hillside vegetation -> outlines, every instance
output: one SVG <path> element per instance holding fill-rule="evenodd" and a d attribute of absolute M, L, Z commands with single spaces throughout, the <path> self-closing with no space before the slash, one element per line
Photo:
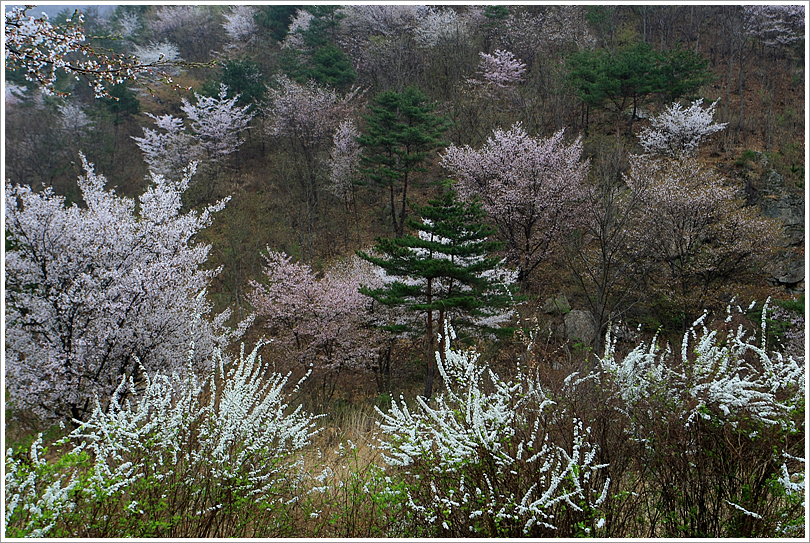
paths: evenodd
<path fill-rule="evenodd" d="M 805 63 L 804 6 L 429 6 L 402 4 L 374 6 L 120 6 L 103 17 L 95 9 L 38 19 L 37 8 L 6 13 L 5 165 L 5 536 L 14 537 L 805 537 L 805 362 L 804 303 Z"/>

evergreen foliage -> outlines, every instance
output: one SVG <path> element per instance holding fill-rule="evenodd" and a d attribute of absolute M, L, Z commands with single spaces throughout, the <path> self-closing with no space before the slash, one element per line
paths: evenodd
<path fill-rule="evenodd" d="M 410 234 L 394 238 L 379 238 L 374 249 L 378 256 L 358 251 L 360 257 L 382 268 L 389 277 L 400 278 L 377 289 L 362 287 L 360 291 L 386 306 L 402 307 L 407 311 L 425 314 L 428 343 L 428 373 L 425 396 L 429 398 L 432 392 L 434 323 L 433 316 L 437 311 L 440 323 L 452 315 L 465 314 L 472 317 L 490 316 L 513 301 L 510 290 L 504 283 L 500 271 L 501 259 L 492 255 L 504 245 L 490 239 L 495 230 L 485 223 L 485 213 L 477 200 L 467 204 L 459 201 L 454 191 L 448 189 L 438 198 L 431 200 L 424 206 L 412 206 L 421 220 L 408 219 L 408 226 L 418 231 L 417 235 Z"/>
<path fill-rule="evenodd" d="M 209 81 L 202 89 L 202 94 L 209 97 L 215 97 L 219 94 L 221 85 L 225 85 L 231 93 L 239 95 L 236 104 L 241 107 L 258 104 L 264 100 L 267 93 L 266 77 L 261 72 L 257 64 L 249 60 L 230 60 L 222 64 L 222 71 L 220 77 L 216 80 Z"/>
<path fill-rule="evenodd" d="M 615 54 L 603 49 L 593 51 L 583 50 L 571 55 L 568 60 L 570 80 L 580 99 L 590 107 L 610 109 L 617 114 L 617 134 L 622 113 L 629 107 L 633 107 L 629 130 L 632 134 L 632 122 L 636 115 L 639 106 L 655 95 L 666 96 L 670 101 L 694 91 L 709 80 L 707 69 L 708 61 L 696 54 L 679 48 L 668 52 L 658 52 L 645 42 L 639 42 L 634 45 L 618 50 Z"/>
<path fill-rule="evenodd" d="M 372 115 L 365 116 L 367 123 L 365 131 L 357 140 L 365 148 L 360 160 L 363 170 L 374 183 L 389 189 L 391 216 L 396 237 L 403 236 L 406 217 L 407 192 L 414 173 L 427 171 L 423 165 L 428 159 L 432 151 L 446 144 L 440 139 L 443 132 L 449 128 L 449 121 L 444 117 L 434 114 L 435 104 L 428 103 L 427 95 L 412 87 L 401 92 L 387 91 L 377 96 L 369 106 Z M 400 209 L 397 213 L 397 203 Z"/>
<path fill-rule="evenodd" d="M 121 83 L 111 87 L 109 90 L 110 98 L 104 98 L 102 99 L 107 107 L 115 116 L 114 124 L 119 124 L 122 118 L 132 115 L 137 115 L 140 111 L 140 104 L 135 93 L 128 89 L 126 83 Z"/>

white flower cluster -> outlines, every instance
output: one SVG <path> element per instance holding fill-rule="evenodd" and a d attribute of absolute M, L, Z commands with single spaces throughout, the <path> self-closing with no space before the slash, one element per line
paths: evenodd
<path fill-rule="evenodd" d="M 67 132 L 79 134 L 84 128 L 94 124 L 80 106 L 69 103 L 67 104 L 58 106 L 60 117 L 60 124 L 62 129 Z"/>
<path fill-rule="evenodd" d="M 159 42 L 152 41 L 147 45 L 141 46 L 135 44 L 133 52 L 141 64 L 151 64 L 161 62 L 175 62 L 181 60 L 177 46 L 167 41 Z"/>
<path fill-rule="evenodd" d="M 210 487 L 212 483 L 258 502 L 273 502 L 280 487 L 286 492 L 298 485 L 301 460 L 294 457 L 319 430 L 314 426 L 317 417 L 304 412 L 300 407 L 290 410 L 284 390 L 290 375 L 267 374 L 257 353 L 261 343 L 246 356 L 243 348 L 238 360 L 230 364 L 219 350 L 205 379 L 197 379 L 192 369 L 193 345 L 188 354 L 188 367 L 185 374 L 148 374 L 144 369 L 145 388 L 139 392 L 133 379 L 122 379 L 106 412 L 98 401 L 90 418 L 67 436 L 62 442 L 74 444 L 70 454 L 90 453 L 93 463 L 89 476 L 82 484 L 78 498 L 96 499 L 126 494 L 128 501 L 137 496 L 128 493 L 136 481 L 146 479 L 155 487 L 183 484 L 206 511 L 213 511 L 221 507 Z M 7 455 L 6 476 L 7 507 L 5 525 L 20 508 L 30 512 L 29 525 L 42 526 L 38 533 L 43 536 L 55 523 L 60 513 L 75 507 L 68 494 L 77 484 L 80 475 L 75 471 L 65 487 L 60 479 L 49 483 L 36 478 L 47 462 L 39 457 L 41 438 L 31 448 L 32 469 L 22 469 L 9 450 Z M 133 514 L 139 513 L 138 503 L 132 500 L 125 509 Z M 296 394 L 303 378 L 289 393 Z"/>
<path fill-rule="evenodd" d="M 420 47 L 427 48 L 434 47 L 442 41 L 454 38 L 462 37 L 466 37 L 468 30 L 468 21 L 460 16 L 454 9 L 438 9 L 434 7 L 430 7 L 425 15 L 418 19 L 417 25 L 413 29 L 413 34 Z"/>
<path fill-rule="evenodd" d="M 676 364 L 668 345 L 662 352 L 654 338 L 650 345 L 640 344 L 622 360 L 615 358 L 615 342 L 608 332 L 606 354 L 601 360 L 601 366 L 620 397 L 631 407 L 641 400 L 658 395 L 680 404 L 678 411 L 687 425 L 699 417 L 734 426 L 743 414 L 766 425 L 787 424 L 785 415 L 800 401 L 805 389 L 805 371 L 803 362 L 777 352 L 769 354 L 765 349 L 764 336 L 760 345 L 756 345 L 752 338 L 746 336 L 741 325 L 723 341 L 716 330 L 709 330 L 704 324 L 705 312 L 683 337 L 680 360 Z M 766 301 L 761 329 L 765 330 L 765 316 L 768 310 Z"/>
<path fill-rule="evenodd" d="M 304 46 L 303 32 L 308 30 L 311 22 L 315 17 L 309 11 L 298 9 L 295 16 L 290 24 L 288 28 L 288 32 L 282 43 L 282 48 L 288 48 L 299 49 Z"/>
<path fill-rule="evenodd" d="M 314 417 L 303 412 L 300 406 L 290 412 L 283 391 L 289 377 L 278 374 L 265 375 L 258 352 L 261 342 L 245 357 L 244 344 L 238 361 L 230 365 L 219 350 L 205 381 L 198 381 L 190 367 L 185 375 L 146 375 L 146 388 L 138 395 L 132 379 L 122 381 L 108 410 L 104 411 L 98 403 L 90 419 L 70 434 L 71 439 L 82 443 L 75 448 L 92 450 L 95 460 L 94 477 L 107 485 L 114 480 L 116 490 L 149 473 L 168 474 L 183 469 L 190 473 L 232 482 L 232 490 L 252 494 L 257 502 L 273 496 L 267 491 L 283 478 L 291 485 L 295 479 L 286 480 L 287 471 L 299 462 L 288 458 L 308 444 L 315 432 Z M 132 396 L 134 400 L 120 399 L 126 395 Z M 193 347 L 188 359 L 193 359 Z M 130 458 L 140 464 L 129 463 Z"/>
<path fill-rule="evenodd" d="M 389 413 L 379 412 L 382 418 L 380 427 L 390 438 L 380 446 L 385 452 L 383 457 L 391 466 L 407 466 L 412 472 L 419 467 L 425 481 L 418 481 L 421 487 L 430 489 L 429 496 L 421 500 L 409 493 L 408 504 L 420 517 L 431 523 L 441 523 L 445 531 L 461 518 L 470 525 L 463 529 L 475 533 L 478 529 L 478 518 L 521 523 L 526 534 L 536 525 L 555 531 L 555 512 L 563 506 L 581 512 L 585 506 L 596 511 L 607 497 L 609 479 L 598 489 L 591 488 L 589 482 L 594 472 L 606 466 L 595 464 L 597 446 L 590 441 L 590 430 L 579 420 L 573 419 L 573 435 L 566 438 L 566 444 L 557 443 L 549 430 L 552 421 L 559 413 L 553 402 L 533 380 L 519 374 L 516 381 L 503 382 L 491 369 L 477 363 L 479 355 L 473 351 L 460 351 L 450 348 L 450 340 L 456 338 L 453 330 L 445 323 L 446 344 L 443 357 L 436 353 L 437 365 L 448 390 L 427 402 L 419 396 L 416 412 L 411 411 L 406 404 L 393 402 Z M 504 482 L 517 479 L 525 481 L 516 487 Z M 453 484 L 446 486 L 446 476 L 452 478 Z"/>
<path fill-rule="evenodd" d="M 6 296 L 5 365 L 8 399 L 18 408 L 30 408 L 43 418 L 82 417 L 92 409 L 94 395 L 108 399 L 123 375 L 138 373 L 134 355 L 151 371 L 173 371 L 177 362 L 175 353 L 193 339 L 197 344 L 198 363 L 203 367 L 215 344 L 226 345 L 234 337 L 222 325 L 230 312 L 192 323 L 188 314 L 211 315 L 211 306 L 198 295 L 218 272 L 201 269 L 210 248 L 190 240 L 211 222 L 213 215 L 224 208 L 225 200 L 198 212 L 182 213 L 182 195 L 188 187 L 193 171 L 177 181 L 154 175 L 151 186 L 135 201 L 104 189 L 107 182 L 81 155 L 86 174 L 77 181 L 87 207 L 69 206 L 49 188 L 35 193 L 29 186 L 6 186 L 5 212 L 8 247 L 6 254 Z"/>
<path fill-rule="evenodd" d="M 40 456 L 43 452 L 41 432 L 30 448 L 30 467 L 20 460 L 14 459 L 12 448 L 7 451 L 6 457 L 4 493 L 5 501 L 5 523 L 6 531 L 13 516 L 24 516 L 26 521 L 22 530 L 30 537 L 45 537 L 55 525 L 62 513 L 69 512 L 75 508 L 75 504 L 70 498 L 70 493 L 77 484 L 76 478 L 72 476 L 64 487 L 62 477 L 50 482 L 39 476 L 48 462 Z"/>
<path fill-rule="evenodd" d="M 231 42 L 231 47 L 242 42 L 248 41 L 257 31 L 257 26 L 254 20 L 256 12 L 254 7 L 247 5 L 236 5 L 231 7 L 230 12 L 223 13 L 223 18 L 227 21 L 222 24 Z"/>
<path fill-rule="evenodd" d="M 646 152 L 673 157 L 684 156 L 694 156 L 702 140 L 712 134 L 725 128 L 727 123 L 713 124 L 713 116 L 718 100 L 714 102 L 706 109 L 701 108 L 703 100 L 698 99 L 685 109 L 678 103 L 673 103 L 662 113 L 650 119 L 650 126 L 638 131 L 639 142 Z"/>

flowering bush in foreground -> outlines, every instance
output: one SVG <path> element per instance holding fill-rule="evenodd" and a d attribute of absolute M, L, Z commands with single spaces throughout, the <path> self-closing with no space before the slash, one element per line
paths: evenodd
<path fill-rule="evenodd" d="M 730 310 L 726 323 L 710 328 L 705 323 L 707 313 L 697 320 L 683 338 L 679 356 L 668 347 L 662 350 L 654 339 L 649 346 L 641 343 L 620 361 L 615 355 L 615 342 L 608 337 L 606 353 L 601 362 L 601 384 L 605 394 L 616 399 L 615 410 L 621 413 L 626 439 L 639 445 L 634 455 L 648 473 L 635 488 L 645 494 L 653 514 L 640 529 L 649 530 L 650 536 L 754 537 L 801 536 L 805 528 L 801 518 L 804 507 L 804 417 L 805 373 L 804 360 L 766 350 L 767 301 L 763 310 L 760 341 L 746 333 L 742 325 L 730 328 L 734 317 Z"/>
<path fill-rule="evenodd" d="M 246 356 L 243 350 L 238 360 L 230 364 L 220 352 L 205 379 L 199 381 L 191 370 L 185 375 L 148 374 L 145 391 L 138 393 L 132 380 L 122 380 L 106 413 L 98 403 L 90 418 L 57 444 L 72 447 L 54 466 L 42 459 L 41 438 L 32 445 L 29 462 L 17 459 L 11 449 L 6 454 L 6 536 L 38 535 L 88 537 L 132 536 L 137 537 L 203 537 L 251 535 L 273 530 L 273 509 L 295 499 L 301 478 L 300 459 L 294 454 L 307 445 L 315 432 L 315 418 L 299 408 L 290 409 L 282 392 L 288 378 L 278 374 L 266 374 L 257 351 L 261 344 Z"/>
<path fill-rule="evenodd" d="M 509 536 L 690 537 L 801 537 L 805 534 L 804 515 L 804 364 L 800 357 L 768 351 L 766 327 L 769 310 L 765 303 L 759 336 L 745 333 L 745 317 L 731 314 L 726 322 L 695 321 L 677 349 L 658 347 L 658 337 L 621 355 L 609 334 L 605 354 L 589 372 L 554 370 L 530 360 L 535 376 L 519 369 L 512 380 L 504 380 L 480 361 L 476 351 L 446 348 L 436 361 L 447 390 L 415 405 L 395 401 L 388 412 L 377 411 L 383 436 L 370 461 L 352 442 L 336 451 L 331 464 L 319 451 L 308 475 L 299 455 L 315 431 L 315 417 L 287 407 L 280 391 L 286 378 L 274 374 L 264 377 L 256 350 L 229 366 L 220 356 L 207 377 L 151 375 L 140 396 L 131 381 L 123 381 L 108 412 L 97 408 L 90 419 L 57 445 L 73 444 L 53 462 L 38 438 L 27 459 L 9 449 L 6 458 L 6 536 L 116 536 L 255 537 L 289 535 L 363 537 Z M 456 339 L 448 326 L 445 337 Z"/>
<path fill-rule="evenodd" d="M 384 457 L 391 466 L 402 466 L 407 484 L 408 504 L 420 521 L 443 537 L 471 536 L 562 536 L 596 534 L 605 523 L 598 510 L 607 497 L 610 481 L 599 476 L 599 471 L 606 466 L 596 464 L 597 447 L 584 423 L 559 405 L 528 376 L 519 373 L 514 380 L 506 381 L 478 361 L 477 352 L 452 350 L 447 340 L 444 356 L 435 357 L 448 391 L 429 402 L 418 396 L 417 410 L 413 413 L 404 402 L 400 405 L 393 401 L 389 414 L 381 412 L 381 429 L 390 436 L 381 446 L 388 452 Z M 456 339 L 453 330 L 445 326 L 446 337 Z"/>

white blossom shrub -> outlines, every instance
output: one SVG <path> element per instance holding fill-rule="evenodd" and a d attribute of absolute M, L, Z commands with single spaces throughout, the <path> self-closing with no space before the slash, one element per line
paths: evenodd
<path fill-rule="evenodd" d="M 695 156 L 702 140 L 714 133 L 725 129 L 728 123 L 713 123 L 714 110 L 719 101 L 714 101 L 706 110 L 701 107 L 703 100 L 698 99 L 685 109 L 677 102 L 670 105 L 660 114 L 650 119 L 650 126 L 644 128 L 638 132 L 639 142 L 646 152 L 672 157 L 685 156 Z"/>
<path fill-rule="evenodd" d="M 206 375 L 198 379 L 193 371 L 145 374 L 146 384 L 140 392 L 133 378 L 123 379 L 106 411 L 98 401 L 91 417 L 58 443 L 71 448 L 63 458 L 83 458 L 87 461 L 60 473 L 40 458 L 38 441 L 31 450 L 32 466 L 23 468 L 10 449 L 6 457 L 6 529 L 22 535 L 44 535 L 57 524 L 60 535 L 84 537 L 106 537 L 123 534 L 136 537 L 212 537 L 244 533 L 252 513 L 270 526 L 272 509 L 296 499 L 296 490 L 302 479 L 301 458 L 297 455 L 317 432 L 316 417 L 288 404 L 304 379 L 287 391 L 289 377 L 267 371 L 258 355 L 261 342 L 247 356 L 243 348 L 238 359 L 232 362 L 219 350 Z M 186 361 L 190 367 L 194 358 L 193 344 Z"/>
<path fill-rule="evenodd" d="M 661 395 L 679 404 L 684 424 L 689 425 L 698 419 L 715 420 L 722 424 L 738 425 L 740 416 L 765 425 L 780 425 L 785 430 L 795 430 L 795 423 L 788 418 L 789 413 L 803 398 L 805 375 L 803 360 L 796 360 L 779 352 L 769 354 L 765 349 L 764 334 L 759 345 L 755 344 L 742 325 L 722 338 L 719 330 L 709 330 L 705 323 L 708 313 L 704 313 L 683 337 L 678 364 L 673 364 L 673 354 L 669 346 L 662 350 L 654 337 L 649 347 L 642 342 L 621 361 L 615 360 L 615 343 L 608 332 L 608 350 L 605 357 L 600 360 L 601 366 L 622 398 L 630 408 L 645 398 Z M 733 318 L 729 310 L 728 323 Z M 761 324 L 765 328 L 765 316 Z M 763 315 L 767 314 L 767 303 Z"/>
<path fill-rule="evenodd" d="M 802 532 L 805 526 L 796 523 L 797 512 L 805 507 L 796 490 L 804 485 L 804 416 L 805 370 L 803 359 L 766 350 L 767 301 L 763 310 L 760 339 L 747 332 L 742 324 L 733 325 L 740 316 L 730 310 L 725 322 L 706 325 L 707 312 L 684 335 L 679 351 L 658 346 L 657 335 L 649 345 L 641 343 L 622 358 L 615 354 L 616 342 L 608 335 L 605 356 L 600 359 L 601 373 L 598 379 L 606 394 L 616 399 L 614 410 L 621 413 L 627 438 L 639 445 L 636 454 L 649 472 L 646 488 L 659 509 L 668 513 L 661 521 L 662 536 L 674 537 L 685 534 L 719 537 L 753 537 Z"/>
<path fill-rule="evenodd" d="M 519 373 L 515 380 L 505 381 L 479 361 L 477 352 L 452 349 L 448 339 L 443 357 L 437 353 L 436 361 L 447 390 L 428 401 L 418 396 L 415 409 L 394 401 L 389 412 L 378 411 L 382 419 L 379 427 L 388 437 L 381 444 L 386 462 L 405 471 L 407 503 L 421 522 L 435 535 L 445 537 L 474 536 L 569 536 L 575 533 L 597 535 L 605 522 L 598 509 L 607 499 L 610 481 L 597 476 L 605 466 L 596 463 L 598 445 L 591 439 L 589 426 L 562 408 L 528 376 Z M 445 336 L 455 340 L 454 331 L 446 325 Z"/>
<path fill-rule="evenodd" d="M 49 535 L 61 517 L 75 509 L 75 505 L 71 493 L 78 483 L 74 475 L 66 481 L 63 475 L 53 474 L 53 469 L 43 457 L 42 434 L 40 433 L 32 445 L 27 459 L 14 458 L 12 449 L 6 451 L 4 488 L 5 510 L 4 524 L 6 537 L 44 537 Z"/>

